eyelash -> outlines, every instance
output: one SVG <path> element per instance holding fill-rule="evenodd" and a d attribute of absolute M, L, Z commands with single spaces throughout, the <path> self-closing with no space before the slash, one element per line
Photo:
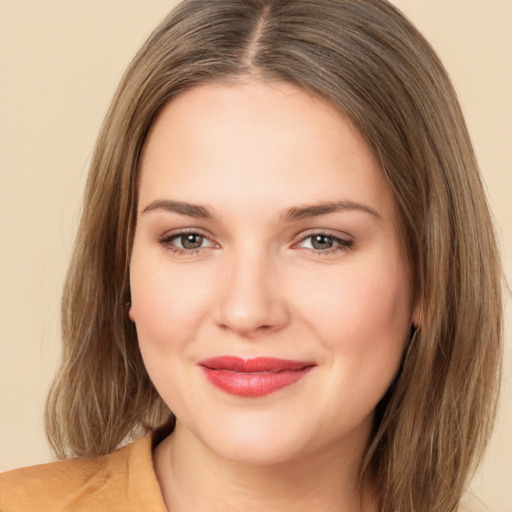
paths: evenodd
<path fill-rule="evenodd" d="M 306 241 L 314 237 L 323 236 L 328 238 L 337 245 L 334 247 L 322 250 L 311 248 L 305 248 L 310 252 L 320 257 L 334 254 L 340 252 L 346 252 L 353 249 L 354 241 L 340 238 L 333 235 L 327 232 L 321 231 L 306 235 L 293 245 L 295 246 Z M 187 235 L 194 235 L 199 236 L 213 244 L 215 244 L 206 235 L 196 230 L 189 231 L 182 231 L 169 235 L 165 235 L 157 240 L 166 249 L 177 255 L 190 256 L 197 254 L 202 249 L 207 247 L 201 247 L 193 249 L 183 249 L 172 245 L 173 241 Z"/>
<path fill-rule="evenodd" d="M 307 250 L 316 255 L 320 257 L 325 256 L 331 255 L 335 253 L 342 252 L 346 252 L 353 249 L 354 241 L 350 239 L 346 239 L 340 238 L 328 232 L 321 231 L 319 232 L 311 233 L 301 239 L 298 243 L 302 243 L 309 239 L 321 236 L 329 238 L 333 243 L 338 244 L 337 246 L 328 249 L 322 250 L 314 249 L 307 248 Z"/>
<path fill-rule="evenodd" d="M 179 239 L 187 235 L 194 235 L 202 237 L 212 243 L 210 239 L 206 235 L 201 232 L 197 230 L 185 230 L 169 235 L 165 235 L 158 240 L 161 245 L 166 249 L 177 255 L 190 256 L 197 254 L 202 248 L 190 249 L 183 249 L 175 246 L 171 244 L 174 240 Z"/>

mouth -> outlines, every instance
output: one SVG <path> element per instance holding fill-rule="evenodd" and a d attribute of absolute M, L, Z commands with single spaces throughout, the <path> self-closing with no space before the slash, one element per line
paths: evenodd
<path fill-rule="evenodd" d="M 299 361 L 262 357 L 247 359 L 231 356 L 222 356 L 202 360 L 197 363 L 201 368 L 211 384 L 230 394 L 242 397 L 257 397 L 269 394 L 278 390 L 296 383 L 309 373 L 317 365 L 312 361 Z"/>

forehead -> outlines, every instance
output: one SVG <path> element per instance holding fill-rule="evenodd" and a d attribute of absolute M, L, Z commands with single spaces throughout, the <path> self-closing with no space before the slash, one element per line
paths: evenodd
<path fill-rule="evenodd" d="M 251 82 L 237 85 L 202 85 L 184 92 L 165 105 L 149 132 L 140 160 L 140 206 L 154 199 L 169 198 L 232 207 L 235 203 L 284 207 L 298 203 L 343 200 L 371 203 L 377 209 L 388 210 L 393 208 L 390 192 L 368 146 L 343 113 L 325 100 L 286 83 Z"/>

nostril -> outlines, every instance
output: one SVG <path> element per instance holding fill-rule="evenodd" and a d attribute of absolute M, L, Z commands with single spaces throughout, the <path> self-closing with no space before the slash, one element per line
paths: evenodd
<path fill-rule="evenodd" d="M 272 264 L 263 257 L 257 257 L 254 253 L 254 247 L 248 247 L 246 253 L 242 254 L 236 253 L 219 274 L 216 300 L 213 306 L 212 315 L 214 320 L 223 331 L 231 330 L 240 336 L 249 338 L 281 329 L 289 321 L 287 299 L 282 290 L 278 288 L 275 280 L 271 278 L 272 270 Z"/>

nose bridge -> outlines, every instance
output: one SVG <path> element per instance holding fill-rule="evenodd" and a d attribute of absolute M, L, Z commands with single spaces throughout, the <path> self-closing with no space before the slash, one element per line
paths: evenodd
<path fill-rule="evenodd" d="M 241 335 L 251 337 L 263 331 L 267 332 L 281 328 L 288 322 L 288 314 L 286 301 L 281 289 L 275 279 L 278 262 L 276 256 L 261 246 L 247 244 L 233 249 L 226 258 L 224 271 L 221 279 L 225 282 L 221 285 L 223 290 L 219 304 L 218 320 L 219 324 Z"/>

